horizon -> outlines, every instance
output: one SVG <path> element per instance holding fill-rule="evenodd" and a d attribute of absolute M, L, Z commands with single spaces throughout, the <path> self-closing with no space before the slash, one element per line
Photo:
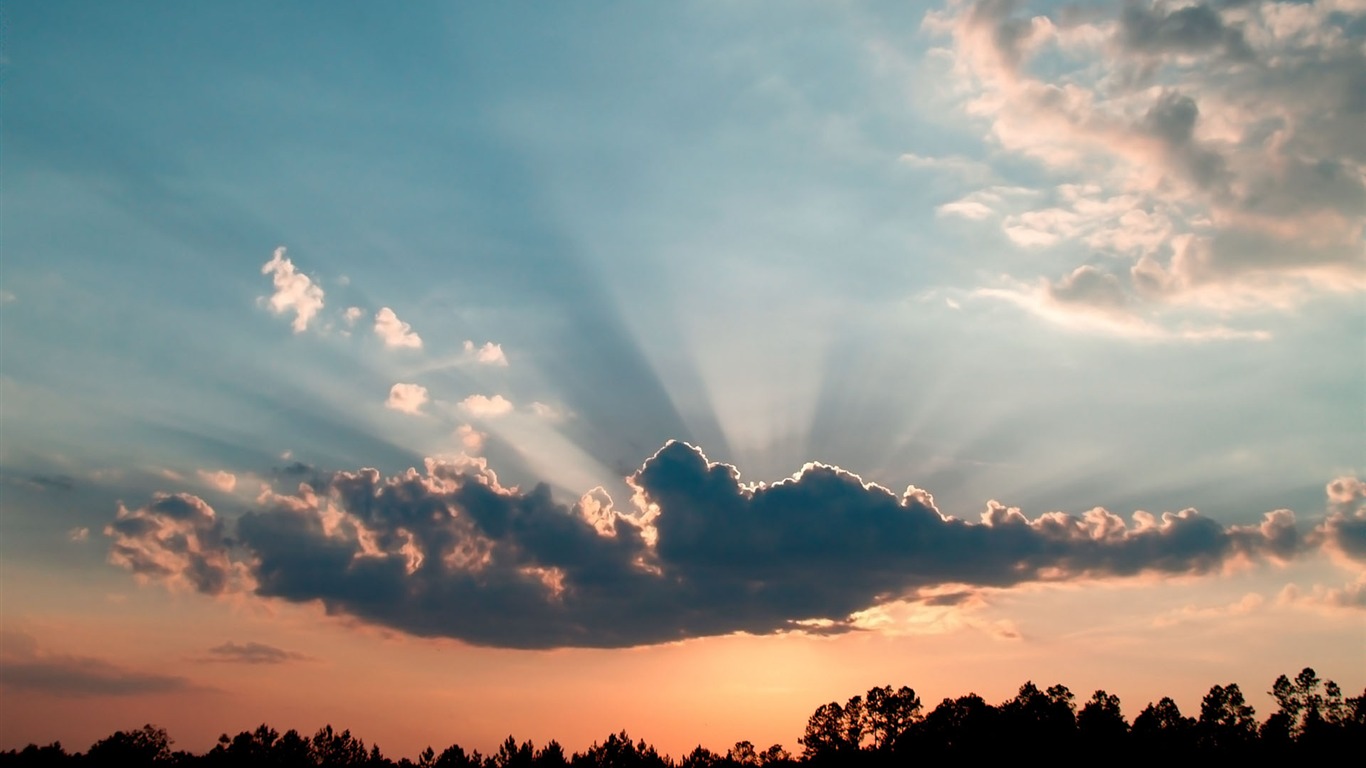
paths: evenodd
<path fill-rule="evenodd" d="M 21 0 L 0 11 L 5 86 L 0 221 L 0 751 L 59 740 L 68 746 L 152 722 L 196 752 L 261 723 L 309 734 L 326 723 L 411 758 L 443 727 L 450 742 L 489 754 L 509 735 L 576 751 L 623 729 L 677 758 L 696 746 L 795 744 L 813 709 L 880 685 L 912 686 L 927 706 L 971 691 L 996 704 L 1026 681 L 1119 695 L 1126 719 L 1166 695 L 1191 716 L 1209 686 L 1237 683 L 1264 720 L 1274 678 L 1310 666 L 1352 695 L 1366 687 L 1366 211 L 1366 4 L 1359 0 L 1056 2 L 701 3 L 628 9 L 597 2 L 541 8 L 339 3 L 323 14 L 292 2 L 126 8 Z"/>

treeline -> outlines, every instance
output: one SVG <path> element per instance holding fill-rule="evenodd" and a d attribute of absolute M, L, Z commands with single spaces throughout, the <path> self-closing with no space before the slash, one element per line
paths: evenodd
<path fill-rule="evenodd" d="M 1304 758 L 1327 759 L 1366 754 L 1366 694 L 1346 698 L 1334 681 L 1323 681 L 1308 667 L 1292 679 L 1281 675 L 1270 690 L 1278 709 L 1260 722 L 1237 684 L 1213 686 L 1202 700 L 1198 717 L 1184 715 L 1170 697 L 1147 705 L 1130 723 L 1122 715 L 1119 698 L 1099 689 L 1078 709 L 1073 693 L 1061 684 L 1042 689 L 1027 681 L 1012 699 L 993 706 L 975 694 L 944 699 L 928 713 L 912 688 L 875 688 L 844 702 L 822 705 L 810 716 L 796 757 L 778 744 L 761 750 L 744 740 L 722 754 L 699 746 L 677 762 L 623 731 L 579 753 L 567 754 L 555 740 L 541 747 L 509 737 L 493 755 L 452 745 L 438 753 L 429 747 L 414 760 L 386 758 L 379 747 L 329 725 L 307 738 L 293 729 L 282 735 L 266 725 L 219 739 L 217 746 L 202 755 L 173 750 L 166 730 L 150 725 L 113 734 L 94 743 L 86 753 L 67 753 L 59 742 L 0 753 L 0 766 L 79 766 L 235 768 L 242 765 L 287 768 L 632 768 L 783 768 L 787 766 L 887 766 L 932 765 L 1036 755 L 1056 759 L 1103 756 L 1109 764 L 1138 764 L 1180 754 L 1261 764 Z"/>

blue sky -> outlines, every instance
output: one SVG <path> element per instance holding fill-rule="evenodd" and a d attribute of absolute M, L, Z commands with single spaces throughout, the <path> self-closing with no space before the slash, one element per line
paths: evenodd
<path fill-rule="evenodd" d="M 1338 3 L 949 4 L 700 2 L 668 6 L 409 3 L 397 8 L 346 3 L 319 10 L 281 3 L 103 5 L 19 1 L 0 11 L 4 61 L 0 444 L 6 584 L 29 583 L 34 594 L 1 607 L 6 630 L 52 646 L 55 616 L 77 616 L 80 590 L 134 594 L 144 607 L 127 631 L 154 620 L 158 581 L 176 581 L 165 556 L 109 527 L 121 513 L 170 525 L 152 494 L 193 494 L 222 525 L 278 507 L 305 480 L 325 496 L 329 480 L 370 466 L 391 477 L 436 458 L 523 495 L 544 481 L 563 514 L 589 519 L 581 494 L 614 508 L 603 519 L 654 531 L 637 471 L 670 440 L 685 441 L 749 482 L 775 483 L 819 461 L 901 494 L 909 484 L 928 491 L 942 516 L 976 522 L 992 500 L 1039 515 L 1198 511 L 1227 534 L 1289 508 L 1309 551 L 1278 566 L 1249 549 L 1255 581 L 1220 587 L 1224 565 L 1150 563 L 1137 573 L 1190 575 L 1211 596 L 1193 611 L 1254 602 L 1261 621 L 1319 609 L 1319 634 L 1284 645 L 1348 660 L 1361 628 L 1360 554 L 1325 533 L 1329 515 L 1350 526 L 1362 517 L 1366 152 L 1361 135 L 1365 8 Z M 235 600 L 313 605 L 325 595 L 268 593 L 250 554 L 198 552 L 243 582 Z M 998 623 L 1046 613 L 1039 605 L 1005 610 L 1029 581 L 987 600 Z M 404 633 L 422 622 L 377 618 L 342 600 L 328 611 Z M 83 646 L 62 651 L 132 669 L 137 658 Z M 1111 563 L 1061 581 L 1133 577 Z M 211 611 L 218 600 L 171 591 L 176 605 Z M 869 611 L 897 603 L 881 591 L 861 597 Z M 1154 601 L 1158 618 L 1187 604 Z"/>

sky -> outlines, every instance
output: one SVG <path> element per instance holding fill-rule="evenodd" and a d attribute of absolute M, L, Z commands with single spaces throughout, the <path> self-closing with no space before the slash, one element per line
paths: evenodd
<path fill-rule="evenodd" d="M 883 685 L 911 685 L 928 705 L 972 691 L 999 703 L 1027 680 L 1119 694 L 1127 718 L 1164 695 L 1192 714 L 1209 686 L 1237 682 L 1264 719 L 1274 678 L 1311 666 L 1352 695 L 1366 686 L 1366 61 L 1366 2 L 984 2 L 362 3 L 102 4 L 17 0 L 0 8 L 0 748 L 59 740 L 77 750 L 116 730 L 155 722 L 191 752 L 262 722 L 309 733 L 331 722 L 398 756 L 455 743 L 489 752 L 508 735 L 580 749 L 623 728 L 672 755 L 748 740 L 792 749 L 815 707 Z"/>

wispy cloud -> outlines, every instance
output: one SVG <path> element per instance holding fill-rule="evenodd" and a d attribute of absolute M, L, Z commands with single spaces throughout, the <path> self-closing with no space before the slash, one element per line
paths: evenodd
<path fill-rule="evenodd" d="M 197 474 L 201 481 L 210 486 L 222 492 L 229 493 L 233 491 L 237 483 L 237 478 L 235 474 L 224 470 L 210 471 L 209 470 L 197 470 Z"/>
<path fill-rule="evenodd" d="M 32 637 L 22 633 L 6 631 L 0 641 L 0 686 L 14 690 L 65 697 L 125 696 L 184 691 L 194 687 L 186 678 L 127 669 L 98 658 L 48 653 L 39 650 Z"/>
<path fill-rule="evenodd" d="M 310 659 L 305 655 L 297 652 L 289 651 L 270 645 L 252 641 L 240 643 L 230 641 L 209 649 L 205 655 L 195 660 L 206 663 L 235 663 L 257 665 L 266 664 L 271 665 Z"/>

